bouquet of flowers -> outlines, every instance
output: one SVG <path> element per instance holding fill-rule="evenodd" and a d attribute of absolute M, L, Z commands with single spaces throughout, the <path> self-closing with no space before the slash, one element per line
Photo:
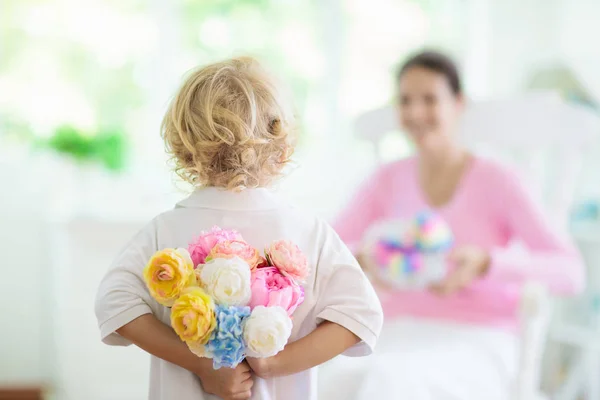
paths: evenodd
<path fill-rule="evenodd" d="M 446 275 L 445 254 L 452 246 L 454 241 L 451 230 L 444 220 L 436 214 L 429 211 L 422 211 L 409 220 L 389 220 L 377 223 L 369 229 L 365 239 L 363 251 L 370 268 L 379 278 L 395 287 L 403 289 L 420 289 L 431 283 L 438 281 Z"/>
<path fill-rule="evenodd" d="M 224 367 L 235 368 L 247 356 L 261 358 L 273 356 L 283 349 L 292 333 L 292 314 L 305 298 L 302 284 L 310 273 L 306 257 L 296 245 L 288 240 L 276 240 L 266 247 L 263 254 L 248 244 L 237 231 L 225 230 L 215 226 L 209 231 L 203 232 L 185 248 L 169 248 L 158 251 L 150 259 L 144 270 L 144 279 L 151 295 L 161 304 L 171 308 L 171 326 L 196 356 L 212 358 L 215 370 Z"/>

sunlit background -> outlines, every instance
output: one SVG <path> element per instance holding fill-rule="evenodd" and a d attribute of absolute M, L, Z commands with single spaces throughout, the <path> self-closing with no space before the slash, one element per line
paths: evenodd
<path fill-rule="evenodd" d="M 460 63 L 469 101 L 516 98 L 530 92 L 551 92 L 594 113 L 600 112 L 600 56 L 597 40 L 600 36 L 600 3 L 596 0 L 83 0 L 1 0 L 0 7 L 0 240 L 3 257 L 0 285 L 0 386 L 44 386 L 55 399 L 142 399 L 146 397 L 148 357 L 135 348 L 110 348 L 101 344 L 93 312 L 93 301 L 97 285 L 116 252 L 143 223 L 184 195 L 185 187 L 176 181 L 167 164 L 158 129 L 165 107 L 184 75 L 190 68 L 234 55 L 249 54 L 260 58 L 289 87 L 299 118 L 299 142 L 294 167 L 280 188 L 298 203 L 328 220 L 379 160 L 387 161 L 406 156 L 412 151 L 400 133 L 391 131 L 376 148 L 358 136 L 353 122 L 364 113 L 391 103 L 394 93 L 393 70 L 411 52 L 426 45 L 446 51 Z M 579 353 L 598 351 L 600 338 L 591 324 L 592 316 L 600 316 L 600 300 L 592 286 L 585 295 L 568 306 L 582 316 L 578 323 L 556 316 L 555 329 L 570 327 L 583 338 L 568 346 L 559 340 L 549 341 L 543 385 L 548 393 L 565 393 L 564 385 L 578 389 L 600 374 L 600 354 L 578 364 Z M 582 164 L 571 215 L 572 230 L 586 257 L 591 282 L 600 268 L 600 131 L 576 160 Z M 531 132 L 534 138 L 544 145 L 544 132 Z"/>

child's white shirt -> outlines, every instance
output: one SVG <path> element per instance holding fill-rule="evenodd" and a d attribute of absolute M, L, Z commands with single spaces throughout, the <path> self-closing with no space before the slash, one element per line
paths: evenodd
<path fill-rule="evenodd" d="M 127 346 L 131 343 L 114 331 L 140 316 L 150 312 L 165 324 L 170 325 L 170 309 L 159 304 L 150 296 L 141 274 L 150 257 L 159 249 L 185 246 L 201 232 L 215 226 L 237 230 L 247 242 L 258 249 L 262 249 L 273 240 L 286 239 L 295 242 L 306 255 L 311 267 L 311 273 L 305 285 L 305 301 L 294 313 L 291 341 L 295 341 L 313 331 L 321 321 L 328 320 L 347 328 L 359 337 L 362 341 L 344 353 L 349 356 L 364 356 L 371 353 L 379 336 L 383 320 L 381 306 L 374 290 L 351 253 L 328 224 L 297 210 L 266 189 L 253 189 L 235 193 L 213 188 L 204 188 L 196 191 L 172 210 L 158 216 L 136 235 L 117 258 L 100 284 L 96 301 L 96 311 L 102 339 L 106 344 Z M 204 393 L 198 378 L 190 372 L 156 357 L 151 357 L 149 400 L 210 400 L 218 398 Z M 317 398 L 316 370 L 312 369 L 289 376 L 274 378 L 266 382 L 268 398 L 260 397 L 258 391 L 254 391 L 252 399 L 273 400 L 308 400 Z"/>

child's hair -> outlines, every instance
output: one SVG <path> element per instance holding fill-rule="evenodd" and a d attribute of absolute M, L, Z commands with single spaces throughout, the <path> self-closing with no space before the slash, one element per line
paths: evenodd
<path fill-rule="evenodd" d="M 256 60 L 249 57 L 241 57 L 227 60 L 203 67 L 195 71 L 188 77 L 171 103 L 162 123 L 162 135 L 168 152 L 174 161 L 176 173 L 183 179 L 195 186 L 215 186 L 237 191 L 249 188 L 267 186 L 282 173 L 283 166 L 288 162 L 293 149 L 291 133 L 293 118 L 272 80 Z"/>

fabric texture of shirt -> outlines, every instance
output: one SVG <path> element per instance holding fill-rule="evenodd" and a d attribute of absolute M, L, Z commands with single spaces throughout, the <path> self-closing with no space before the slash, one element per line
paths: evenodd
<path fill-rule="evenodd" d="M 132 344 L 114 331 L 142 315 L 151 313 L 165 324 L 170 325 L 170 309 L 159 304 L 151 297 L 143 281 L 142 272 L 149 259 L 158 249 L 184 247 L 195 237 L 214 226 L 237 230 L 251 246 L 262 249 L 273 240 L 286 239 L 295 242 L 306 255 L 311 267 L 311 274 L 304 285 L 305 301 L 294 313 L 291 342 L 311 333 L 323 319 L 336 323 L 348 329 L 362 340 L 344 353 L 349 356 L 363 356 L 371 353 L 377 341 L 383 321 L 381 305 L 374 290 L 351 253 L 332 228 L 326 223 L 294 208 L 267 189 L 251 189 L 236 193 L 206 187 L 196 191 L 172 210 L 157 216 L 127 244 L 101 282 L 96 298 L 96 312 L 102 340 L 109 345 L 127 345 Z M 203 392 L 199 379 L 189 371 L 156 357 L 151 357 L 149 400 L 211 400 L 217 398 Z M 316 370 L 312 369 L 289 376 L 274 378 L 265 382 L 268 398 L 253 393 L 253 399 L 270 400 L 303 400 L 316 398 Z"/>

